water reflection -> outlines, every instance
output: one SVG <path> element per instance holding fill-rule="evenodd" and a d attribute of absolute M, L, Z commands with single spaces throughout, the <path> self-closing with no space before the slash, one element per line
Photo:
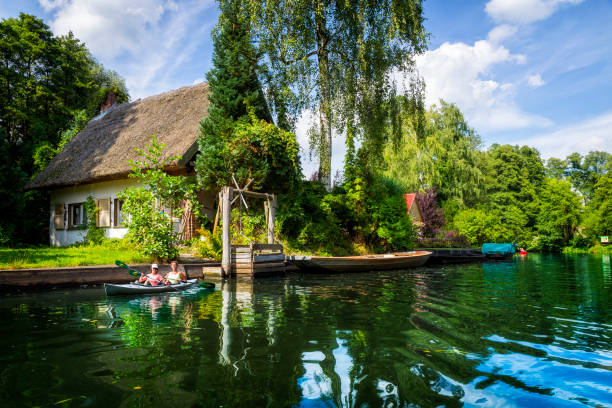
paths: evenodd
<path fill-rule="evenodd" d="M 554 257 L 531 255 L 527 259 L 514 262 L 450 266 L 368 274 L 321 276 L 297 276 L 251 281 L 225 281 L 214 291 L 199 290 L 150 296 L 106 298 L 100 290 L 81 290 L 2 297 L 0 301 L 1 332 L 0 345 L 7 352 L 0 356 L 0 406 L 173 406 L 198 407 L 207 406 L 338 407 L 530 406 L 612 405 L 612 335 L 609 257 Z"/>

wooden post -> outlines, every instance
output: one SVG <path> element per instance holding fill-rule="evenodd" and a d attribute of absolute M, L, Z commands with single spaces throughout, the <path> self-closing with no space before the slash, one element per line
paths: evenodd
<path fill-rule="evenodd" d="M 274 195 L 271 195 L 270 203 L 268 207 L 269 214 L 267 218 L 268 224 L 268 244 L 274 244 L 274 235 L 275 217 L 276 199 L 276 195 L 272 194 Z"/>
<path fill-rule="evenodd" d="M 223 243 L 222 262 L 222 272 L 223 276 L 230 276 L 231 272 L 231 245 L 230 226 L 231 222 L 230 217 L 231 211 L 232 191 L 231 187 L 223 187 L 222 194 L 222 239 Z"/>
<path fill-rule="evenodd" d="M 214 235 L 216 231 L 218 224 L 220 212 L 220 208 L 222 207 L 222 192 L 219 192 L 218 195 L 218 204 L 214 222 L 212 234 Z"/>

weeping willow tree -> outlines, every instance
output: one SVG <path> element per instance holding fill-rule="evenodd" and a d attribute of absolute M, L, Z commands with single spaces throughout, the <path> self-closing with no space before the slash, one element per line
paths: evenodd
<path fill-rule="evenodd" d="M 415 76 L 406 75 L 414 68 L 413 56 L 425 49 L 427 36 L 423 26 L 422 4 L 420 0 L 381 0 L 376 2 L 361 0 L 338 2 L 319 0 L 248 0 L 249 13 L 252 17 L 254 36 L 266 57 L 268 99 L 274 108 L 278 124 L 286 122 L 287 117 L 295 119 L 305 108 L 316 113 L 320 122 L 311 131 L 311 146 L 319 154 L 319 177 L 331 188 L 332 128 L 346 135 L 349 151 L 353 151 L 354 141 L 359 138 L 368 157 L 363 163 L 371 163 L 373 159 L 381 157 L 383 143 L 387 136 L 388 123 L 399 124 L 397 118 L 399 111 L 395 105 L 397 90 L 407 90 L 417 81 Z M 400 86 L 394 78 L 407 78 L 408 85 Z"/>
<path fill-rule="evenodd" d="M 425 113 L 424 121 L 415 121 L 415 115 L 408 111 L 403 115 L 404 129 L 398 144 L 391 141 L 386 144 L 384 151 L 385 168 L 384 174 L 400 183 L 406 191 L 416 191 L 434 188 L 437 192 L 440 200 L 456 208 L 472 205 L 483 197 L 485 189 L 485 181 L 483 170 L 485 163 L 484 153 L 479 150 L 481 143 L 480 138 L 467 123 L 459 109 L 455 105 L 441 101 L 439 107 L 435 105 Z"/>

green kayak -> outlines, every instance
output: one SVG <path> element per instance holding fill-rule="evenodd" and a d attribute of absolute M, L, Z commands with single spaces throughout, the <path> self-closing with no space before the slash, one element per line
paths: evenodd
<path fill-rule="evenodd" d="M 184 282 L 172 285 L 167 285 L 151 286 L 134 283 L 124 284 L 113 284 L 105 283 L 103 287 L 107 296 L 115 295 L 150 294 L 159 293 L 180 291 L 194 286 L 198 283 L 197 279 L 191 279 Z"/>

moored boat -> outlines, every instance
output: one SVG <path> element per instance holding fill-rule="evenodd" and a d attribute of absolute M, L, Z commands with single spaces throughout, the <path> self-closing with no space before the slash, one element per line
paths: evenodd
<path fill-rule="evenodd" d="M 481 252 L 486 258 L 495 259 L 511 259 L 516 251 L 516 246 L 511 243 L 484 243 L 481 248 Z"/>
<path fill-rule="evenodd" d="M 197 279 L 191 279 L 184 282 L 172 285 L 167 285 L 151 286 L 134 283 L 124 284 L 115 284 L 105 283 L 103 287 L 107 296 L 115 295 L 148 294 L 180 291 L 191 287 L 197 284 Z"/>
<path fill-rule="evenodd" d="M 290 261 L 301 269 L 313 271 L 336 272 L 358 272 L 380 270 L 400 269 L 420 266 L 424 264 L 432 254 L 428 251 L 413 251 L 393 254 L 335 257 L 310 256 L 298 255 L 287 257 Z"/>

